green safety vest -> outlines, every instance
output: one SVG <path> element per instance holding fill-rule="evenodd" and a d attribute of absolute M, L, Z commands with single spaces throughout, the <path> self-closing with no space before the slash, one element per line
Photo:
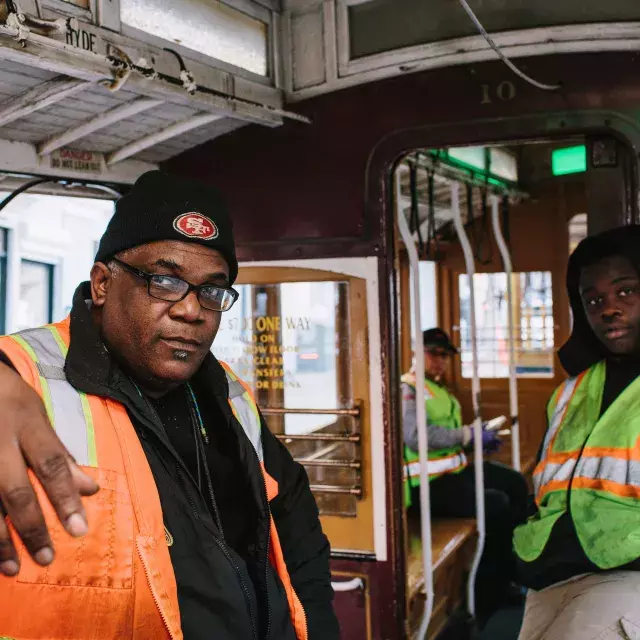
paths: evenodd
<path fill-rule="evenodd" d="M 549 427 L 544 440 L 542 457 L 534 472 L 534 484 L 538 513 L 516 529 L 514 536 L 514 550 L 521 559 L 528 562 L 536 560 L 544 550 L 555 523 L 567 510 L 569 494 L 571 516 L 580 542 L 588 558 L 601 569 L 610 569 L 622 566 L 640 557 L 640 399 L 640 376 L 628 386 L 600 418 L 600 411 L 605 380 L 606 366 L 602 361 L 577 377 L 566 381 L 554 392 L 548 407 Z"/>
<path fill-rule="evenodd" d="M 428 422 L 444 428 L 457 429 L 462 426 L 461 404 L 445 387 L 425 378 L 425 406 Z M 428 451 L 428 472 L 430 481 L 448 473 L 460 473 L 468 464 L 462 445 L 449 448 Z M 408 508 L 411 504 L 411 488 L 420 486 L 420 472 L 419 453 L 404 445 L 404 490 L 405 504 Z M 402 382 L 416 389 L 415 374 L 411 372 L 401 378 Z"/>

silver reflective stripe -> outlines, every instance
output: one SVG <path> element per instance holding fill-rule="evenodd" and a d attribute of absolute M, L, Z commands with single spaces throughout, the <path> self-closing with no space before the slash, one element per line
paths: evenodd
<path fill-rule="evenodd" d="M 548 463 L 541 474 L 534 474 L 533 480 L 535 492 L 537 494 L 543 486 L 552 481 L 556 481 L 560 482 L 569 480 L 576 464 L 576 459 L 565 460 L 565 463 Z"/>
<path fill-rule="evenodd" d="M 242 384 L 239 381 L 231 379 L 227 374 L 227 376 L 229 387 L 229 398 L 233 399 L 243 395 L 246 391 Z"/>
<path fill-rule="evenodd" d="M 455 470 L 467 463 L 467 459 L 463 452 L 454 456 L 438 459 L 430 459 L 427 466 L 429 475 L 441 474 L 446 472 Z M 410 463 L 406 463 L 404 469 L 405 477 L 409 476 L 413 478 L 420 476 L 420 461 L 415 461 Z"/>
<path fill-rule="evenodd" d="M 59 346 L 49 329 L 45 328 L 37 328 L 24 331 L 17 334 L 21 337 L 33 348 L 42 364 L 60 368 L 64 367 L 65 358 L 61 351 Z"/>
<path fill-rule="evenodd" d="M 547 457 L 549 446 L 558 430 L 563 420 L 567 407 L 577 383 L 578 378 L 573 378 L 566 381 L 563 388 L 553 413 L 550 426 L 545 436 L 542 451 L 541 461 Z"/>
<path fill-rule="evenodd" d="M 49 329 L 43 328 L 21 332 L 17 334 L 28 343 L 36 354 L 40 362 L 36 365 L 41 375 L 47 379 L 51 398 L 51 404 L 53 412 L 53 426 L 60 440 L 75 459 L 78 464 L 90 466 L 87 427 L 80 394 L 66 379 L 63 369 L 65 358 Z"/>
<path fill-rule="evenodd" d="M 229 398 L 238 419 L 246 435 L 252 444 L 256 452 L 261 463 L 264 461 L 264 456 L 261 432 L 261 425 L 257 411 L 253 409 L 253 403 L 249 397 L 247 392 L 240 382 L 232 378 L 230 374 L 226 372 L 227 378 L 229 385 Z"/>
<path fill-rule="evenodd" d="M 608 480 L 623 485 L 640 486 L 640 462 L 620 458 L 606 457 L 585 457 L 581 458 L 576 469 L 575 477 L 582 477 L 592 479 L 597 479 Z"/>
<path fill-rule="evenodd" d="M 66 380 L 66 376 L 62 367 L 55 366 L 42 364 L 41 362 L 36 363 L 39 374 L 44 378 L 48 380 Z"/>

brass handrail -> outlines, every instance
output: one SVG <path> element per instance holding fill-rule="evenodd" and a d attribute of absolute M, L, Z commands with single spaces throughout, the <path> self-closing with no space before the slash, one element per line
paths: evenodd
<path fill-rule="evenodd" d="M 302 458 L 295 458 L 295 461 L 305 466 L 324 467 L 331 467 L 342 468 L 344 467 L 359 470 L 361 467 L 361 462 L 356 460 L 310 460 Z"/>
<path fill-rule="evenodd" d="M 358 497 L 362 497 L 362 487 L 358 486 L 345 487 L 334 485 L 310 485 L 312 492 L 320 493 L 341 494 L 350 495 L 354 495 Z"/>
<path fill-rule="evenodd" d="M 265 415 L 284 415 L 291 414 L 314 415 L 335 415 L 359 417 L 361 412 L 359 407 L 344 409 L 311 409 L 289 408 L 265 407 L 260 407 L 261 412 Z"/>
<path fill-rule="evenodd" d="M 289 441 L 316 441 L 339 442 L 348 442 L 359 443 L 361 440 L 361 435 L 352 433 L 324 433 L 320 434 L 293 434 L 289 435 L 283 434 L 275 434 L 279 441 L 285 442 Z"/>

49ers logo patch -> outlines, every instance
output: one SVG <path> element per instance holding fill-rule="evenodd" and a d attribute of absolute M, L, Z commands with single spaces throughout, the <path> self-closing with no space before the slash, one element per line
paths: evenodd
<path fill-rule="evenodd" d="M 187 237 L 208 240 L 216 238 L 219 232 L 215 223 L 207 217 L 196 212 L 190 212 L 179 216 L 175 219 L 173 225 L 176 231 Z"/>

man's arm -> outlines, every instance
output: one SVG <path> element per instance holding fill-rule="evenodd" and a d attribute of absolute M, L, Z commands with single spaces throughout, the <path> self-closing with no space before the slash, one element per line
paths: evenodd
<path fill-rule="evenodd" d="M 19 572 L 19 559 L 5 520 L 6 515 L 30 554 L 38 564 L 47 565 L 53 560 L 53 548 L 42 513 L 27 470 L 32 469 L 45 491 L 61 522 L 71 535 L 84 535 L 87 530 L 86 518 L 81 500 L 82 495 L 91 495 L 99 489 L 93 480 L 81 472 L 52 429 L 41 399 L 7 362 L 7 358 L 4 354 L 0 363 L 0 404 L 2 411 L 0 418 L 0 574 L 12 576 Z"/>
<path fill-rule="evenodd" d="M 434 450 L 445 449 L 459 445 L 466 446 L 470 442 L 472 435 L 471 429 L 466 425 L 457 429 L 452 429 L 436 425 L 430 422 L 427 414 L 427 429 L 429 449 Z M 404 444 L 414 451 L 418 451 L 418 438 L 415 389 L 407 384 L 402 384 L 402 415 Z"/>
<path fill-rule="evenodd" d="M 284 557 L 292 584 L 305 610 L 309 635 L 309 640 L 338 640 L 340 636 L 339 626 L 333 608 L 333 592 L 329 567 L 330 549 L 329 543 L 321 528 L 318 509 L 309 485 L 308 477 L 302 465 L 295 462 L 286 448 L 269 430 L 263 422 L 263 440 L 265 467 L 269 474 L 279 483 L 279 494 L 271 503 L 271 510 L 277 529 Z"/>

